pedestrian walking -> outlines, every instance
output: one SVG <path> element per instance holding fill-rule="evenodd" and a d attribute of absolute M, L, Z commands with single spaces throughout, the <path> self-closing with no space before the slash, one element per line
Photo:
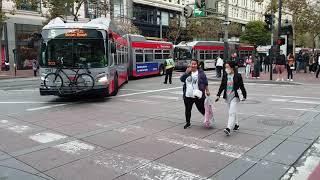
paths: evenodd
<path fill-rule="evenodd" d="M 223 59 L 219 56 L 218 55 L 216 66 L 216 75 L 217 73 L 216 77 L 219 78 L 221 78 L 222 72 L 221 74 L 223 67 L 223 63 L 224 65 Z"/>
<path fill-rule="evenodd" d="M 186 125 L 184 126 L 184 130 L 185 129 L 191 126 L 191 122 L 190 121 L 193 104 L 196 104 L 196 106 L 199 112 L 203 115 L 205 115 L 205 109 L 204 105 L 205 99 L 205 94 L 210 97 L 210 93 L 208 87 L 208 80 L 203 70 L 199 69 L 198 60 L 192 60 L 190 65 L 187 69 L 185 73 L 181 76 L 180 80 L 184 83 L 183 90 L 183 96 L 185 108 Z"/>
<path fill-rule="evenodd" d="M 260 58 L 258 54 L 257 54 L 253 56 L 254 58 L 254 66 L 253 70 L 254 69 L 253 73 L 253 77 L 257 79 L 261 78 L 260 77 L 260 75 L 261 63 Z"/>
<path fill-rule="evenodd" d="M 228 111 L 229 116 L 227 126 L 228 127 L 224 129 L 225 134 L 229 136 L 232 128 L 235 131 L 239 130 L 239 124 L 237 116 L 237 105 L 240 101 L 238 90 L 240 89 L 242 93 L 243 97 L 242 101 L 245 101 L 247 97 L 247 93 L 245 88 L 241 74 L 235 72 L 235 66 L 233 62 L 227 62 L 225 66 L 225 67 L 227 74 L 223 76 L 219 90 L 217 96 L 216 102 L 219 100 L 222 93 L 224 91 L 223 97 L 228 105 Z"/>
<path fill-rule="evenodd" d="M 276 70 L 278 75 L 278 79 L 277 77 L 276 81 L 280 81 L 281 78 L 281 81 L 284 81 L 283 73 L 284 73 L 286 63 L 285 56 L 283 53 L 283 51 L 280 51 L 280 55 L 277 56 L 276 61 Z"/>
<path fill-rule="evenodd" d="M 165 79 L 164 84 L 167 84 L 168 80 L 169 77 L 169 83 L 172 84 L 172 76 L 173 70 L 175 66 L 174 61 L 172 58 L 172 55 L 170 54 L 168 59 L 166 59 L 164 64 L 166 71 Z"/>
<path fill-rule="evenodd" d="M 264 59 L 264 69 L 265 73 L 269 72 L 270 68 L 270 55 L 267 55 Z"/>
<path fill-rule="evenodd" d="M 320 77 L 319 76 L 320 70 L 320 54 L 319 52 L 317 56 L 318 62 L 317 61 L 318 65 L 318 66 L 316 74 L 316 78 Z"/>
<path fill-rule="evenodd" d="M 303 64 L 303 60 L 302 51 L 299 51 L 299 52 L 296 59 L 297 62 L 296 73 L 299 73 L 302 65 Z"/>
<path fill-rule="evenodd" d="M 293 70 L 295 69 L 294 64 L 295 66 L 295 62 L 294 57 L 292 53 L 291 52 L 288 56 L 287 61 L 288 61 L 287 66 L 288 77 L 287 80 L 289 81 L 293 81 Z"/>
<path fill-rule="evenodd" d="M 250 76 L 251 72 L 251 67 L 253 63 L 252 58 L 252 56 L 249 56 L 246 60 L 245 65 L 246 63 L 246 68 L 245 71 L 247 80 Z"/>
<path fill-rule="evenodd" d="M 307 73 L 307 66 L 309 65 L 309 61 L 310 57 L 308 52 L 304 52 L 303 55 L 303 63 L 304 73 Z"/>
<path fill-rule="evenodd" d="M 38 64 L 36 60 L 34 59 L 33 58 L 32 64 L 32 68 L 34 72 L 34 76 L 36 77 L 37 76 Z"/>

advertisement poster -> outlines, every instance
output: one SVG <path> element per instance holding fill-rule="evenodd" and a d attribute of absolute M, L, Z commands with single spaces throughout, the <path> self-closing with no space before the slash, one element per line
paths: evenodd
<path fill-rule="evenodd" d="M 157 72 L 158 70 L 158 63 L 145 63 L 141 64 L 137 64 L 136 66 L 136 70 L 137 74 L 141 74 L 148 73 Z"/>

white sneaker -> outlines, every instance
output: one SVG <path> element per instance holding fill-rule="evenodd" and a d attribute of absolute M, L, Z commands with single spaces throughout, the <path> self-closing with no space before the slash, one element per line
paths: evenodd
<path fill-rule="evenodd" d="M 277 82 L 281 80 L 280 79 L 276 79 Z"/>
<path fill-rule="evenodd" d="M 293 82 L 293 79 L 289 80 L 292 82 Z"/>
<path fill-rule="evenodd" d="M 281 80 L 282 81 L 284 81 L 283 77 Z"/>

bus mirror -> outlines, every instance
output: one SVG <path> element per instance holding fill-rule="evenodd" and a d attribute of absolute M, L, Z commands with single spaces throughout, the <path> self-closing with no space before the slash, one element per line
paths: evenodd
<path fill-rule="evenodd" d="M 111 53 L 116 53 L 116 43 L 112 42 L 111 43 Z"/>

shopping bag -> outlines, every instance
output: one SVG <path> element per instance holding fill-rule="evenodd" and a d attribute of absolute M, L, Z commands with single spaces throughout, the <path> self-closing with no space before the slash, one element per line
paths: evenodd
<path fill-rule="evenodd" d="M 213 126 L 214 121 L 213 112 L 213 104 L 211 99 L 210 96 L 207 96 L 204 103 L 205 111 L 204 122 L 203 122 L 205 127 L 208 128 L 212 128 Z"/>

